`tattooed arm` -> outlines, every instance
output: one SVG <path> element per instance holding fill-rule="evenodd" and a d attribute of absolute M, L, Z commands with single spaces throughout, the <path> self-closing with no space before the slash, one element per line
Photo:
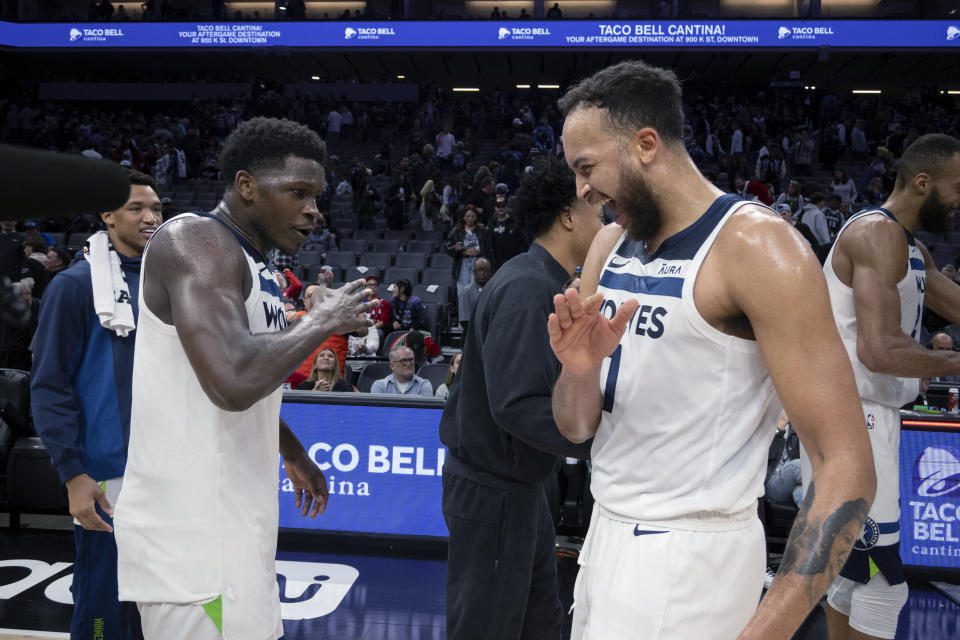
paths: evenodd
<path fill-rule="evenodd" d="M 818 602 L 843 565 L 857 537 L 875 493 L 875 477 L 871 449 L 850 361 L 834 323 L 824 276 L 808 245 L 795 230 L 769 216 L 763 220 L 748 217 L 749 226 L 733 217 L 721 233 L 729 233 L 715 259 L 722 261 L 713 272 L 723 273 L 734 304 L 746 316 L 783 405 L 807 452 L 814 475 L 787 545 L 781 570 L 740 639 L 789 639 Z"/>

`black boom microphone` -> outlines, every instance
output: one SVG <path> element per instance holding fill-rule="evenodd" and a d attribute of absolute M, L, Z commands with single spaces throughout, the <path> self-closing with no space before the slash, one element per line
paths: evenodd
<path fill-rule="evenodd" d="M 88 158 L 83 156 L 0 144 L 0 220 L 19 220 L 41 217 L 75 216 L 81 214 L 111 211 L 120 208 L 128 199 L 130 192 L 130 182 L 122 166 L 106 160 Z"/>

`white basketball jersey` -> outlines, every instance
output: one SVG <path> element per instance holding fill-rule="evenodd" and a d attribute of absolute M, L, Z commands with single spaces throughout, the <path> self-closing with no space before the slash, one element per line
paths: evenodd
<path fill-rule="evenodd" d="M 115 527 L 118 550 L 120 600 L 154 603 L 204 603 L 222 596 L 223 637 L 227 640 L 264 640 L 278 628 L 280 612 L 274 565 L 278 525 L 278 419 L 282 393 L 280 388 L 241 413 L 218 409 L 205 394 L 183 349 L 175 327 L 161 322 L 144 303 L 141 279 L 140 317 L 133 375 L 131 431 L 124 483 L 116 507 Z M 251 334 L 280 331 L 286 324 L 279 286 L 262 257 L 240 237 L 253 285 L 244 303 Z M 151 272 L 149 245 L 143 260 L 142 279 Z"/>
<path fill-rule="evenodd" d="M 602 417 L 592 448 L 593 471 L 591 489 L 599 505 L 627 520 L 655 521 L 705 515 L 736 516 L 755 506 L 762 492 L 768 446 L 780 405 L 756 342 L 727 335 L 711 326 L 699 313 L 694 302 L 694 284 L 703 261 L 722 226 L 739 207 L 749 203 L 729 194 L 719 197 L 694 224 L 665 240 L 654 255 L 647 254 L 642 243 L 628 239 L 626 233 L 608 257 L 598 285 L 605 298 L 603 313 L 609 318 L 627 299 L 636 298 L 641 302 L 616 350 L 603 364 L 600 383 L 604 397 Z"/>
<path fill-rule="evenodd" d="M 890 407 L 899 407 L 916 398 L 919 393 L 919 380 L 872 372 L 862 364 L 857 355 L 857 326 L 853 290 L 839 280 L 832 266 L 835 244 L 823 265 L 836 324 L 853 366 L 860 397 Z M 900 324 L 902 332 L 916 340 L 920 330 L 926 282 L 926 270 L 923 256 L 912 234 L 904 228 L 908 249 L 908 257 L 905 276 L 897 285 L 900 301 Z M 872 215 L 884 215 L 897 222 L 891 213 L 881 208 L 863 210 L 851 217 L 838 233 L 838 239 L 851 224 L 864 217 Z"/>

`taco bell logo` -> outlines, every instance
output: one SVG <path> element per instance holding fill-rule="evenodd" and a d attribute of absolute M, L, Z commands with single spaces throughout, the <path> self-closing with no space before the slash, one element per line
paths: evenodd
<path fill-rule="evenodd" d="M 916 470 L 915 477 L 919 483 L 917 487 L 917 495 L 921 497 L 938 497 L 960 491 L 960 451 L 950 446 L 932 446 L 926 448 L 916 462 Z"/>
<path fill-rule="evenodd" d="M 509 29 L 500 26 L 498 34 L 498 39 L 502 40 L 510 37 L 511 33 Z"/>
<path fill-rule="evenodd" d="M 74 42 L 82 37 L 82 33 L 79 29 L 75 28 L 71 28 L 69 34 L 69 38 L 70 42 Z"/>
<path fill-rule="evenodd" d="M 353 38 L 356 36 L 357 32 L 354 28 L 346 27 L 344 31 L 344 38 L 348 40 Z"/>
<path fill-rule="evenodd" d="M 946 37 L 948 41 L 956 40 L 956 39 L 960 38 L 960 30 L 955 26 L 949 26 L 947 29 L 947 33 Z"/>
<path fill-rule="evenodd" d="M 788 27 L 781 26 L 778 31 L 778 39 L 785 39 L 791 36 L 791 31 Z"/>

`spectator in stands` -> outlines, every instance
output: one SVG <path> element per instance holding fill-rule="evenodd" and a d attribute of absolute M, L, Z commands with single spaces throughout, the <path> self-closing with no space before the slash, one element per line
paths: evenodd
<path fill-rule="evenodd" d="M 930 348 L 935 351 L 951 351 L 955 350 L 953 338 L 947 333 L 942 331 L 931 333 L 930 340 Z M 960 383 L 960 376 L 949 375 L 930 378 L 931 382 L 950 383 Z"/>
<path fill-rule="evenodd" d="M 554 3 L 553 7 L 548 10 L 546 14 L 546 18 L 551 19 L 558 19 L 562 18 L 562 12 L 560 8 L 558 3 Z"/>
<path fill-rule="evenodd" d="M 785 203 L 790 207 L 791 211 L 794 215 L 798 214 L 803 208 L 806 202 L 800 191 L 801 187 L 800 183 L 795 180 L 790 180 L 787 189 L 776 199 L 775 204 Z"/>
<path fill-rule="evenodd" d="M 330 287 L 334 284 L 335 277 L 332 266 L 324 265 L 317 271 L 316 284 L 318 284 Z M 304 300 L 308 297 L 304 291 Z"/>
<path fill-rule="evenodd" d="M 326 119 L 327 125 L 326 136 L 325 140 L 328 146 L 336 145 L 338 143 L 343 119 L 341 114 L 334 106 L 328 114 Z"/>
<path fill-rule="evenodd" d="M 863 195 L 863 199 L 870 204 L 879 204 L 885 201 L 888 193 L 884 188 L 881 178 L 877 176 L 873 176 L 869 181 Z"/>
<path fill-rule="evenodd" d="M 435 396 L 444 400 L 446 400 L 460 365 L 463 353 L 458 351 L 453 357 L 450 362 L 445 382 L 438 387 L 435 392 Z"/>
<path fill-rule="evenodd" d="M 408 279 L 400 279 L 393 285 L 393 297 L 390 303 L 391 331 L 395 331 L 426 328 L 427 323 L 425 306 L 420 298 L 412 294 L 412 285 Z"/>
<path fill-rule="evenodd" d="M 346 392 L 351 392 L 355 389 L 345 380 L 341 376 L 340 372 L 341 368 L 333 348 L 323 348 L 317 353 L 309 377 L 296 386 L 296 390 Z"/>
<path fill-rule="evenodd" d="M 379 350 L 380 344 L 380 339 L 379 334 L 376 330 L 370 329 L 363 337 L 355 334 L 350 334 L 347 336 L 348 342 L 348 355 L 356 357 L 369 356 L 375 356 Z"/>
<path fill-rule="evenodd" d="M 830 185 L 830 194 L 839 196 L 841 201 L 846 200 L 850 202 L 856 201 L 858 196 L 857 189 L 854 182 L 847 174 L 845 170 L 838 168 L 833 171 L 834 178 Z"/>
<path fill-rule="evenodd" d="M 386 210 L 386 215 L 388 226 L 391 230 L 402 230 L 406 221 L 406 213 L 405 208 L 406 204 L 407 192 L 404 186 L 403 176 L 400 171 L 393 171 L 391 178 L 391 183 L 389 187 L 385 198 Z"/>
<path fill-rule="evenodd" d="M 70 512 L 75 520 L 76 563 L 74 567 L 72 637 L 89 638 L 98 624 L 104 629 L 103 636 L 131 640 L 140 637 L 140 619 L 135 603 L 118 601 L 117 552 L 112 526 L 113 507 L 120 490 L 127 459 L 135 334 L 138 316 L 141 257 L 151 234 L 161 222 L 159 200 L 151 177 L 128 169 L 130 191 L 125 206 L 100 214 L 107 231 L 90 236 L 84 258 L 49 284 L 40 312 L 31 378 L 32 407 L 36 429 L 48 449 L 59 478 L 66 485 Z"/>
<path fill-rule="evenodd" d="M 452 132 L 452 122 L 446 122 L 442 131 L 438 133 L 435 139 L 436 147 L 436 155 L 440 166 L 445 168 L 449 166 L 451 155 L 452 155 L 456 144 L 456 140 Z"/>
<path fill-rule="evenodd" d="M 735 176 L 734 184 L 735 192 L 743 198 L 760 202 L 765 205 L 769 206 L 773 204 L 773 199 L 765 186 L 760 181 L 747 181 L 741 173 Z"/>
<path fill-rule="evenodd" d="M 811 194 L 809 202 L 805 204 L 796 218 L 798 225 L 806 225 L 812 233 L 821 247 L 830 247 L 830 234 L 825 215 L 823 212 L 826 202 L 826 197 L 823 193 L 817 192 Z"/>
<path fill-rule="evenodd" d="M 496 272 L 505 262 L 516 255 L 524 252 L 529 248 L 530 242 L 515 218 L 511 216 L 506 196 L 497 196 L 495 211 L 495 216 L 487 230 L 484 244 L 485 248 L 485 256 L 490 259 L 492 272 Z"/>
<path fill-rule="evenodd" d="M 492 274 L 490 261 L 481 257 L 476 260 L 473 266 L 473 280 L 471 284 L 465 287 L 458 287 L 458 319 L 466 335 L 472 313 L 483 288 L 490 278 Z"/>
<path fill-rule="evenodd" d="M 802 128 L 799 132 L 796 139 L 791 146 L 791 156 L 793 161 L 794 173 L 798 175 L 805 176 L 811 175 L 811 170 L 815 145 L 806 128 Z"/>
<path fill-rule="evenodd" d="M 442 176 L 441 172 L 436 172 L 433 177 L 427 180 L 420 191 L 421 202 L 419 212 L 420 216 L 420 228 L 424 231 L 434 231 L 434 225 L 439 223 L 440 219 L 440 211 L 442 204 L 442 196 L 437 191 L 436 185 L 441 184 Z"/>
<path fill-rule="evenodd" d="M 406 346 L 398 346 L 389 353 L 390 368 L 394 372 L 390 375 L 374 382 L 371 388 L 371 393 L 417 395 L 428 397 L 433 397 L 433 391 L 431 383 L 427 380 L 415 375 L 415 358 L 413 350 Z"/>
<path fill-rule="evenodd" d="M 48 283 L 54 276 L 68 268 L 73 260 L 73 257 L 69 251 L 62 247 L 50 247 L 47 252 L 47 258 L 45 267 L 49 274 Z"/>
<path fill-rule="evenodd" d="M 26 237 L 23 242 L 23 250 L 25 258 L 21 266 L 19 280 L 31 288 L 31 297 L 37 299 L 41 298 L 51 275 L 46 269 L 47 253 L 47 246 L 42 237 Z"/>
<path fill-rule="evenodd" d="M 39 237 L 43 239 L 47 246 L 54 246 L 56 243 L 51 235 L 47 233 L 39 231 L 38 223 L 33 220 L 26 220 L 23 225 L 24 227 L 24 238 Z"/>
<path fill-rule="evenodd" d="M 282 298 L 286 300 L 295 300 L 300 297 L 303 287 L 302 283 L 290 269 L 286 269 L 282 272 L 276 270 L 275 276 L 281 289 Z"/>
<path fill-rule="evenodd" d="M 480 188 L 472 191 L 465 200 L 465 204 L 473 206 L 478 215 L 478 219 L 483 220 L 487 220 L 491 219 L 495 208 L 495 188 L 496 182 L 491 175 L 485 175 L 479 182 Z M 478 175 L 482 170 L 488 173 L 490 171 L 482 167 L 478 171 Z"/>
<path fill-rule="evenodd" d="M 469 286 L 473 279 L 473 265 L 477 257 L 484 253 L 484 237 L 486 227 L 478 222 L 478 216 L 476 208 L 471 205 L 467 205 L 455 226 L 447 236 L 446 245 L 447 253 L 454 258 L 452 266 L 452 279 L 460 286 Z"/>
<path fill-rule="evenodd" d="M 867 144 L 863 120 L 857 120 L 850 134 L 850 149 L 855 159 L 860 160 L 864 159 L 869 152 L 869 148 Z"/>
<path fill-rule="evenodd" d="M 554 131 L 550 124 L 547 116 L 542 116 L 538 125 L 533 132 L 533 141 L 537 148 L 542 153 L 554 153 L 556 144 Z"/>
<path fill-rule="evenodd" d="M 367 289 L 371 291 L 372 295 L 372 299 L 376 299 L 380 301 L 379 306 L 370 312 L 370 317 L 374 324 L 372 328 L 378 333 L 379 341 L 382 342 L 386 331 L 391 321 L 391 302 L 381 298 L 379 294 L 380 280 L 377 276 L 368 276 L 365 282 Z"/>
<path fill-rule="evenodd" d="M 841 210 L 841 205 L 842 201 L 839 195 L 833 193 L 829 198 L 827 207 L 823 209 L 830 235 L 831 244 L 836 238 L 837 234 L 847 218 Z"/>
<path fill-rule="evenodd" d="M 336 333 L 331 335 L 316 348 L 285 380 L 292 388 L 296 388 L 300 383 L 308 377 L 315 363 L 316 356 L 322 349 L 329 348 L 335 353 L 341 376 L 344 376 L 346 359 L 348 355 L 348 336 Z M 306 286 L 303 292 L 303 310 L 295 313 L 298 318 L 306 314 L 312 307 L 315 301 L 315 292 L 324 285 L 314 283 Z"/>
<path fill-rule="evenodd" d="M 314 221 L 314 226 L 301 250 L 318 251 L 325 260 L 327 251 L 335 251 L 338 249 L 336 239 L 329 229 L 326 228 L 326 217 L 321 214 L 316 217 Z"/>
<path fill-rule="evenodd" d="M 19 271 L 23 255 L 23 245 L 24 235 L 16 231 L 16 221 L 2 221 L 0 225 L 0 277 L 5 276 L 14 281 L 19 280 Z"/>
<path fill-rule="evenodd" d="M 13 288 L 29 311 L 28 317 L 24 326 L 16 326 L 5 323 L 0 323 L 0 367 L 26 371 L 30 371 L 32 366 L 31 346 L 37 327 L 37 321 L 39 310 L 39 301 L 32 297 L 30 284 L 28 280 L 23 280 L 12 284 Z"/>

